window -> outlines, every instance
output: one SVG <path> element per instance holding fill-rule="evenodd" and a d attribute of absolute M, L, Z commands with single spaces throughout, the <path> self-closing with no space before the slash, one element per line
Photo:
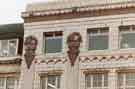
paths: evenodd
<path fill-rule="evenodd" d="M 108 49 L 109 37 L 108 33 L 109 29 L 110 28 L 104 27 L 106 28 L 100 28 L 88 29 L 88 49 L 91 50 L 103 50 Z"/>
<path fill-rule="evenodd" d="M 119 29 L 120 29 L 120 33 L 119 37 L 120 41 L 120 46 L 119 44 L 120 48 L 135 48 L 135 26 L 120 26 Z"/>
<path fill-rule="evenodd" d="M 58 75 L 47 75 L 49 76 L 45 76 L 41 77 L 41 89 L 60 89 L 60 81 L 61 77 Z"/>
<path fill-rule="evenodd" d="M 0 89 L 16 89 L 18 85 L 18 80 L 16 78 L 10 77 L 1 77 L 0 80 Z"/>
<path fill-rule="evenodd" d="M 89 74 L 85 76 L 85 79 L 86 89 L 108 89 L 108 74 L 106 73 L 96 73 L 92 74 Z"/>
<path fill-rule="evenodd" d="M 2 56 L 15 56 L 17 53 L 18 43 L 17 39 L 12 39 L 8 40 L 0 40 L 0 51 L 1 49 L 0 54 Z"/>
<path fill-rule="evenodd" d="M 121 89 L 135 89 L 135 73 L 119 73 L 118 76 L 118 88 Z"/>
<path fill-rule="evenodd" d="M 60 31 L 56 31 L 58 32 L 48 32 L 44 33 L 45 39 L 45 46 L 44 49 L 45 47 L 44 52 L 47 53 L 55 53 L 63 51 L 62 50 L 62 32 Z"/>

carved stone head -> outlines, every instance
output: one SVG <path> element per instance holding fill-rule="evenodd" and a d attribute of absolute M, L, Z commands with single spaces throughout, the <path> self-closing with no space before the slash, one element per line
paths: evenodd
<path fill-rule="evenodd" d="M 38 42 L 36 38 L 33 36 L 30 36 L 26 37 L 26 38 L 24 42 L 25 48 L 25 54 L 24 55 L 27 66 L 28 70 L 29 69 L 33 60 L 35 56 L 35 52 L 37 47 Z"/>
<path fill-rule="evenodd" d="M 77 56 L 78 56 L 80 51 L 79 52 L 80 43 L 82 42 L 82 38 L 79 32 L 74 32 L 72 33 L 68 36 L 67 41 L 68 49 L 69 49 L 67 53 L 68 53 L 68 56 L 72 66 L 73 66 L 76 60 Z"/>

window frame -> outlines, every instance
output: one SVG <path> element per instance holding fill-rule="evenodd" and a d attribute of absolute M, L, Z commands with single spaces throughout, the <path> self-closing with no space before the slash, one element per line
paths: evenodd
<path fill-rule="evenodd" d="M 47 74 L 40 76 L 40 89 L 44 89 L 42 88 L 48 89 L 48 80 L 49 76 L 55 76 L 56 78 L 55 83 L 57 86 L 55 86 L 58 87 L 58 85 L 56 84 L 58 84 L 58 76 L 60 78 L 60 82 L 59 85 L 60 84 L 59 88 L 56 89 L 61 89 L 61 75 L 59 74 L 48 74 L 46 75 Z M 42 82 L 43 78 L 45 82 L 45 85 L 41 85 L 43 84 L 43 80 Z M 43 88 L 43 86 L 44 86 L 44 87 Z"/>
<path fill-rule="evenodd" d="M 127 25 L 125 26 L 119 26 L 119 31 L 118 44 L 118 48 L 122 50 L 125 49 L 135 49 L 134 47 L 129 47 L 125 48 L 121 46 L 122 44 L 121 45 L 122 39 L 122 35 L 133 33 L 135 34 L 135 25 Z M 129 29 L 122 29 L 122 27 L 127 27 Z"/>
<path fill-rule="evenodd" d="M 108 80 L 109 76 L 108 76 L 108 72 L 103 72 L 103 73 L 88 73 L 88 74 L 85 74 L 85 89 L 109 89 L 109 86 L 108 86 L 109 80 Z M 94 76 L 96 74 L 98 75 L 98 74 L 102 76 L 102 80 L 101 80 L 101 87 L 97 86 L 96 87 L 93 85 L 94 84 Z M 90 86 L 88 87 L 87 82 L 89 82 L 87 79 L 87 77 L 86 76 L 89 76 L 89 79 L 90 79 Z M 105 76 L 107 77 L 107 86 L 105 86 Z M 107 76 L 106 75 L 107 75 Z"/>
<path fill-rule="evenodd" d="M 14 85 L 12 87 L 13 89 L 17 89 L 19 85 L 18 86 L 19 83 L 17 82 L 19 82 L 17 77 L 0 77 L 1 78 L 5 79 L 3 81 L 4 85 L 2 86 L 0 86 L 0 89 L 3 88 L 1 89 L 6 89 L 12 86 L 10 85 L 11 86 L 7 85 L 8 78 L 13 78 L 14 80 Z M 8 87 L 7 88 L 7 86 L 8 86 Z"/>
<path fill-rule="evenodd" d="M 13 39 L 6 39 L 8 40 L 4 39 L 7 41 L 8 41 L 8 45 L 7 50 L 8 48 L 8 54 L 7 55 L 3 55 L 1 51 L 0 53 L 0 57 L 6 57 L 13 56 L 17 56 L 18 54 L 18 45 L 19 39 L 17 38 Z M 10 42 L 11 41 L 16 41 L 16 46 L 15 55 L 11 55 L 10 50 L 10 44 L 9 46 Z M 4 40 L 0 40 L 0 51 L 2 47 L 2 41 Z"/>
<path fill-rule="evenodd" d="M 87 50 L 90 51 L 104 51 L 109 49 L 109 37 L 110 39 L 109 34 L 109 27 L 101 27 L 97 28 L 88 28 L 87 31 L 87 42 L 88 40 L 87 46 Z M 90 44 L 90 36 L 94 37 L 95 36 L 108 36 L 108 44 L 106 45 L 108 45 L 107 49 L 93 49 L 91 50 L 89 46 L 90 46 L 89 42 Z M 90 31 L 96 31 L 96 30 L 98 31 L 93 33 Z"/>
<path fill-rule="evenodd" d="M 43 51 L 42 49 L 43 54 L 47 54 L 46 55 L 50 54 L 54 54 L 61 53 L 62 52 L 63 46 L 63 31 L 51 31 L 49 32 L 43 32 Z M 53 53 L 48 52 L 50 53 L 46 52 L 46 39 L 55 39 L 56 38 L 61 38 L 62 40 L 61 46 L 62 44 L 62 46 L 60 50 L 62 50 L 59 52 L 51 52 Z M 51 36 L 46 37 L 45 34 L 47 33 L 53 33 L 53 35 Z M 62 33 L 60 34 L 62 35 L 56 35 L 54 34 L 58 32 Z"/>
<path fill-rule="evenodd" d="M 117 82 L 118 82 L 118 89 L 127 89 L 127 88 L 135 88 L 135 85 L 134 86 L 131 86 L 126 84 L 126 81 L 127 81 L 126 76 L 128 74 L 132 73 L 135 74 L 135 72 L 120 72 L 118 74 Z M 122 79 L 122 85 L 121 86 L 119 85 L 119 74 L 121 74 L 123 79 Z M 134 81 L 135 81 L 135 78 L 134 78 Z M 135 77 L 135 76 L 134 76 Z"/>

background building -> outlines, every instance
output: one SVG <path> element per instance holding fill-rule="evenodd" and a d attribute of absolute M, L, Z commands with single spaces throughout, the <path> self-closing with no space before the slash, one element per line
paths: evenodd
<path fill-rule="evenodd" d="M 21 69 L 20 67 L 22 58 L 21 55 L 22 57 L 23 43 L 23 34 L 24 36 L 23 32 L 24 30 L 23 26 L 24 27 L 22 23 L 18 23 L 16 24 L 12 24 L 0 25 L 0 89 L 18 89 L 20 75 Z"/>
<path fill-rule="evenodd" d="M 21 74 L 21 80 L 20 87 L 26 86 L 30 88 L 26 89 L 135 89 L 135 54 L 134 56 L 135 48 L 135 1 L 133 0 L 73 0 L 60 0 L 60 1 L 45 3 L 39 3 L 31 4 L 27 6 L 26 12 L 22 13 L 22 17 L 24 18 L 24 38 L 31 35 L 35 36 L 38 40 L 38 44 L 36 52 L 37 55 L 35 59 L 34 66 L 29 69 L 29 73 L 32 77 L 24 79 L 23 76 L 27 76 L 27 72 L 25 70 L 25 64 L 22 64 Z M 74 32 L 79 32 L 82 38 L 82 42 L 80 46 L 80 53 L 76 60 L 74 65 L 72 66 L 70 62 L 69 58 L 67 54 L 68 49 L 67 40 L 68 36 Z"/>

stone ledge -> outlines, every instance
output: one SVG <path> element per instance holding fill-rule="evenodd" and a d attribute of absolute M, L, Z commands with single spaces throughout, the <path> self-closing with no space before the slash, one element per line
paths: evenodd
<path fill-rule="evenodd" d="M 22 59 L 18 57 L 16 58 L 10 58 L 6 60 L 0 60 L 0 64 L 19 64 L 20 66 Z"/>

